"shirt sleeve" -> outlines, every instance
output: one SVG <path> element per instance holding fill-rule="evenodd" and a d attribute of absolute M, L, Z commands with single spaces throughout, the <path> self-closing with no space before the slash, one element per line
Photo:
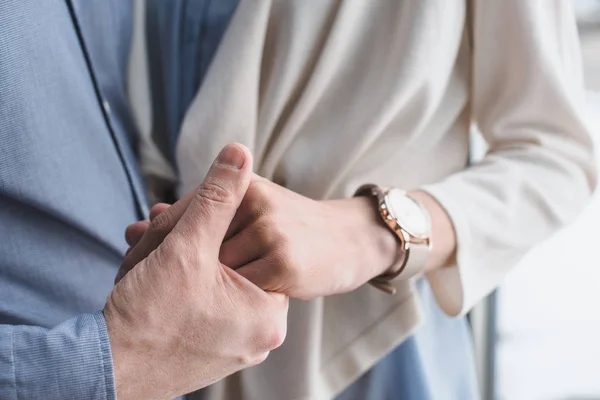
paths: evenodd
<path fill-rule="evenodd" d="M 505 0 L 474 2 L 472 25 L 472 119 L 486 141 L 489 149 L 482 161 L 440 182 L 424 187 L 445 209 L 453 222 L 457 238 L 457 265 L 430 273 L 428 278 L 438 302 L 443 310 L 450 315 L 462 315 L 498 285 L 506 274 L 526 253 L 532 246 L 546 238 L 562 225 L 571 221 L 587 202 L 596 184 L 596 174 L 590 130 L 585 120 L 586 106 L 577 29 L 570 0 Z"/>
<path fill-rule="evenodd" d="M 6 400 L 29 399 L 63 400 L 67 399 L 116 400 L 111 352 L 105 321 L 102 312 L 91 314 L 84 314 L 69 320 L 50 330 L 44 328 L 31 326 L 0 325 L 0 399 Z"/>

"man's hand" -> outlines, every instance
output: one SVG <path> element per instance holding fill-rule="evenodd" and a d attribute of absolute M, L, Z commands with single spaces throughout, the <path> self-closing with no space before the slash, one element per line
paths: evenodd
<path fill-rule="evenodd" d="M 118 399 L 168 399 L 193 391 L 239 370 L 264 361 L 269 351 L 281 345 L 286 333 L 287 298 L 282 295 L 265 292 L 218 261 L 219 249 L 232 219 L 248 187 L 251 177 L 251 157 L 248 151 L 240 145 L 229 145 L 221 152 L 204 181 L 197 190 L 154 218 L 145 233 L 146 243 L 155 235 L 162 237 L 154 249 L 123 277 L 110 294 L 104 310 L 111 343 Z M 145 248 L 141 246 L 139 251 L 134 248 L 128 256 L 134 256 Z"/>

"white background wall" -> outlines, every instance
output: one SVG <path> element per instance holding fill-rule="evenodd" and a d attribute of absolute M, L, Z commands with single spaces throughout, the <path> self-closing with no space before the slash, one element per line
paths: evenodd
<path fill-rule="evenodd" d="M 499 335 L 496 385 L 501 399 L 511 400 L 600 399 L 600 193 L 596 193 L 592 202 L 579 219 L 566 229 L 533 251 L 510 276 L 500 291 L 499 306 Z M 586 80 L 589 90 L 590 118 L 597 128 L 595 134 L 600 135 L 600 28 L 588 28 L 582 34 L 583 51 L 586 68 Z M 578 1 L 578 10 L 587 23 L 598 15 L 599 1 L 591 0 Z"/>

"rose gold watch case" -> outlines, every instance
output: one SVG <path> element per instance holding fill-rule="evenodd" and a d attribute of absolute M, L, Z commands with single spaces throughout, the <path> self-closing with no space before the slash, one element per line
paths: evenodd
<path fill-rule="evenodd" d="M 410 244 L 426 245 L 424 246 L 431 247 L 430 233 L 419 234 L 403 227 L 400 224 L 392 214 L 389 209 L 387 204 L 390 202 L 388 195 L 391 190 L 395 190 L 401 193 L 415 203 L 421 210 L 423 217 L 427 219 L 428 229 L 430 232 L 431 228 L 431 223 L 429 215 L 426 209 L 418 202 L 411 197 L 406 192 L 399 189 L 391 189 L 383 191 L 383 198 L 379 199 L 379 211 L 384 221 L 399 237 L 403 243 L 405 250 L 409 250 Z"/>
<path fill-rule="evenodd" d="M 414 234 L 401 226 L 397 220 L 392 214 L 389 209 L 388 203 L 389 199 L 387 196 L 391 190 L 396 190 L 408 197 L 418 205 L 422 212 L 424 217 L 428 218 L 429 230 L 430 226 L 429 214 L 421 204 L 408 196 L 407 193 L 398 189 L 384 189 L 374 185 L 370 184 L 361 186 L 356 193 L 357 196 L 373 196 L 377 201 L 377 205 L 378 211 L 383 221 L 392 231 L 399 241 L 402 254 L 400 255 L 395 270 L 378 276 L 369 281 L 372 285 L 388 293 L 395 294 L 395 288 L 391 285 L 390 281 L 401 275 L 407 279 L 419 273 L 431 248 L 431 240 L 428 234 L 422 235 Z"/>

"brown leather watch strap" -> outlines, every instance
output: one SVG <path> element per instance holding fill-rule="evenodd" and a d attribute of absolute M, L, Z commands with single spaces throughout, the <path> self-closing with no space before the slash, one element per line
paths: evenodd
<path fill-rule="evenodd" d="M 362 186 L 355 192 L 355 196 L 368 196 L 375 199 L 378 213 L 382 219 L 382 223 L 392 232 L 399 243 L 397 261 L 386 272 L 371 279 L 369 283 L 375 287 L 389 294 L 395 294 L 396 288 L 389 282 L 396 278 L 404 271 L 409 257 L 410 249 L 406 249 L 405 239 L 401 232 L 397 232 L 386 223 L 385 217 L 381 212 L 381 207 L 384 202 L 386 190 L 374 184 L 367 184 Z"/>

